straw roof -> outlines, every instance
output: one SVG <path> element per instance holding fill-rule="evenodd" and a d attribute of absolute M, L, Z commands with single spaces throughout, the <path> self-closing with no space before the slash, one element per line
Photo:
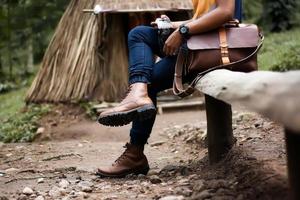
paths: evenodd
<path fill-rule="evenodd" d="M 159 11 L 180 10 L 191 10 L 193 9 L 192 0 L 124 0 L 96 0 L 97 4 L 98 4 L 105 10 L 112 10 L 118 12 L 138 12 L 155 11 Z"/>

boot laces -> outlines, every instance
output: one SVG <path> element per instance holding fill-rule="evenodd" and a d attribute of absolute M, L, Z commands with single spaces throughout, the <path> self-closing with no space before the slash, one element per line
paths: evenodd
<path fill-rule="evenodd" d="M 118 164 L 126 158 L 127 158 L 127 154 L 129 149 L 129 143 L 128 143 L 124 146 L 122 147 L 126 149 L 125 150 L 121 155 L 122 156 L 120 156 L 115 160 L 114 164 Z"/>

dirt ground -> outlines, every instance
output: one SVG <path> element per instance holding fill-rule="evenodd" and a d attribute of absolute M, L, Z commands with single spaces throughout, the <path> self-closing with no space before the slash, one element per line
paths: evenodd
<path fill-rule="evenodd" d="M 123 150 L 123 146 L 128 140 L 128 134 L 130 126 L 115 128 L 105 127 L 87 119 L 82 110 L 75 107 L 58 106 L 50 114 L 41 120 L 41 134 L 36 142 L 29 144 L 0 144 L 0 199 L 34 199 L 38 200 L 47 199 L 101 199 L 105 200 L 120 199 L 159 199 L 166 200 L 189 199 L 214 199 L 223 200 L 264 199 L 281 200 L 288 199 L 285 146 L 282 127 L 256 114 L 245 111 L 241 108 L 235 108 L 233 120 L 234 134 L 237 140 L 235 146 L 226 158 L 218 164 L 209 165 L 206 144 L 206 122 L 204 110 L 191 111 L 179 110 L 161 115 L 158 115 L 153 132 L 145 151 L 150 163 L 151 170 L 147 176 L 140 175 L 138 176 L 130 175 L 123 179 L 101 179 L 94 175 L 94 171 L 100 166 L 108 165 L 118 157 Z"/>

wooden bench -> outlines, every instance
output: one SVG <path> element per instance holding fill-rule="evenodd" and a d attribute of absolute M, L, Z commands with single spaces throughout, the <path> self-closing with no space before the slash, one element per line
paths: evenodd
<path fill-rule="evenodd" d="M 205 94 L 207 119 L 208 149 L 210 163 L 215 163 L 221 160 L 232 147 L 233 145 L 232 114 L 231 105 L 236 103 L 244 105 L 251 110 L 259 113 L 273 120 L 282 124 L 285 128 L 285 133 L 288 167 L 288 174 L 292 199 L 296 200 L 300 199 L 300 71 L 294 71 L 282 73 L 272 72 L 266 72 L 260 71 L 249 73 L 234 72 L 226 70 L 216 70 L 205 75 L 198 83 L 196 88 Z"/>
<path fill-rule="evenodd" d="M 163 114 L 163 110 L 168 109 L 176 109 L 181 108 L 179 109 L 186 108 L 200 108 L 204 107 L 204 102 L 200 100 L 193 100 L 189 101 L 183 101 L 167 102 L 158 102 L 157 107 L 157 111 L 159 115 Z"/>

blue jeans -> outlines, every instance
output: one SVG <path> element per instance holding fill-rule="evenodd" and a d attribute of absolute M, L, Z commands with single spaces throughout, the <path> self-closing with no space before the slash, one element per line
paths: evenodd
<path fill-rule="evenodd" d="M 164 90 L 172 87 L 175 67 L 177 56 L 170 56 L 164 57 L 162 54 L 162 47 L 159 41 L 157 30 L 151 27 L 143 26 L 137 26 L 129 32 L 128 38 L 129 56 L 129 84 L 140 82 L 148 84 L 148 95 L 156 106 L 156 102 L 157 93 Z M 155 121 L 155 117 L 149 119 L 144 121 L 140 121 L 137 119 L 133 121 L 131 131 L 130 130 L 131 143 L 137 145 L 142 145 L 146 144 L 149 137 L 151 133 L 153 125 Z M 158 63 L 155 63 L 154 56 L 155 54 L 162 58 Z"/>

